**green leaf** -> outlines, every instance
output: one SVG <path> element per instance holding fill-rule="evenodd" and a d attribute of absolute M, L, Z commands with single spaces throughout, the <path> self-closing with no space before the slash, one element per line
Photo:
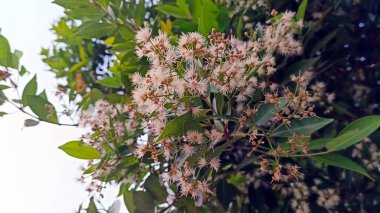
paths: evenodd
<path fill-rule="evenodd" d="M 309 150 L 316 150 L 324 148 L 327 143 L 333 139 L 334 138 L 318 138 L 320 139 L 311 140 L 309 144 Z"/>
<path fill-rule="evenodd" d="M 286 126 L 284 125 L 276 129 L 275 130 L 271 135 L 271 136 L 276 137 L 289 137 L 293 135 L 293 134 L 302 135 L 309 135 L 325 126 L 333 121 L 333 119 L 329 119 L 317 117 L 308 117 L 310 118 L 306 118 L 299 120 L 292 120 L 290 126 Z"/>
<path fill-rule="evenodd" d="M 36 95 L 32 96 L 27 96 L 27 101 L 28 99 L 29 106 L 33 112 L 34 113 L 38 116 L 41 120 L 53 123 L 58 123 L 58 119 L 56 111 L 54 107 L 51 103 L 39 96 L 34 96 Z"/>
<path fill-rule="evenodd" d="M 203 2 L 200 13 L 199 19 L 197 20 L 199 31 L 203 36 L 207 36 L 210 32 L 212 28 L 216 28 L 217 29 L 219 28 L 218 21 L 219 9 L 216 4 L 215 4 L 210 0 L 205 0 L 201 1 Z"/>
<path fill-rule="evenodd" d="M 101 11 L 94 7 L 87 7 L 85 8 L 79 8 L 70 10 L 66 10 L 65 13 L 68 16 L 72 18 L 81 20 L 82 19 L 86 18 L 96 20 L 100 20 L 98 19 L 104 15 L 101 12 Z"/>
<path fill-rule="evenodd" d="M 26 85 L 23 91 L 22 96 L 22 103 L 24 107 L 28 106 L 29 105 L 28 100 L 28 96 L 32 95 L 36 95 L 37 89 L 37 79 L 35 74 L 34 76 Z"/>
<path fill-rule="evenodd" d="M 116 25 L 107 23 L 100 23 L 89 21 L 90 22 L 85 22 L 77 28 L 74 31 L 74 35 L 79 37 L 88 38 L 98 38 L 109 35 L 116 30 Z"/>
<path fill-rule="evenodd" d="M 119 88 L 123 86 L 120 80 L 116 77 L 105 77 L 105 78 L 98 80 L 95 82 L 103 86 L 111 88 Z"/>
<path fill-rule="evenodd" d="M 0 111 L 0 117 L 4 117 L 3 116 L 8 114 L 8 113 Z"/>
<path fill-rule="evenodd" d="M 326 154 L 320 155 L 310 156 L 311 158 L 326 164 L 329 165 L 342 168 L 356 172 L 361 174 L 373 180 L 373 178 L 366 172 L 367 171 L 355 162 L 341 155 L 333 153 L 328 153 L 330 154 Z"/>
<path fill-rule="evenodd" d="M 288 68 L 283 72 L 287 73 L 287 76 L 289 82 L 290 78 L 288 76 L 295 74 L 297 75 L 308 69 L 312 66 L 318 61 L 320 57 L 314 57 L 316 58 L 305 59 L 293 64 Z"/>
<path fill-rule="evenodd" d="M 146 192 L 140 191 L 133 191 L 133 200 L 136 210 L 133 212 L 144 213 L 151 213 L 155 212 L 155 205 L 154 200 L 151 194 Z"/>
<path fill-rule="evenodd" d="M 92 6 L 89 0 L 54 0 L 53 3 L 61 6 L 67 9 L 69 8 L 73 8 L 84 7 Z"/>
<path fill-rule="evenodd" d="M 48 100 L 46 93 L 46 91 L 44 90 L 39 94 L 37 95 L 45 100 Z"/>
<path fill-rule="evenodd" d="M 10 88 L 12 88 L 6 85 L 0 85 L 0 90 L 5 90 Z"/>
<path fill-rule="evenodd" d="M 140 26 L 142 25 L 145 18 L 146 13 L 146 9 L 144 3 L 145 5 L 145 1 L 140 1 L 135 10 L 134 19 L 134 20 L 136 24 L 136 26 Z"/>
<path fill-rule="evenodd" d="M 197 120 L 188 112 L 168 122 L 161 134 L 157 139 L 157 141 L 159 141 L 165 138 L 170 137 L 174 137 L 183 136 L 187 131 L 192 130 L 201 130 L 201 128 Z"/>
<path fill-rule="evenodd" d="M 164 187 L 160 184 L 159 179 L 157 174 L 151 174 L 146 180 L 144 184 L 145 187 L 148 192 L 153 196 L 155 200 L 157 200 L 161 203 L 167 202 L 166 201 L 168 194 Z"/>
<path fill-rule="evenodd" d="M 285 107 L 286 103 L 287 102 L 285 98 L 280 98 L 280 104 L 277 105 L 273 104 L 263 104 L 258 107 L 258 110 L 255 116 L 254 117 L 255 124 L 258 126 L 264 125 L 266 122 L 273 118 L 278 111 L 283 109 Z"/>
<path fill-rule="evenodd" d="M 58 147 L 58 148 L 62 150 L 67 154 L 75 158 L 82 159 L 89 159 L 87 160 L 96 159 L 100 159 L 101 157 L 97 150 L 89 145 L 81 141 L 72 141 L 65 143 L 65 144 Z"/>
<path fill-rule="evenodd" d="M 239 39 L 242 39 L 243 27 L 243 17 L 240 17 L 238 23 L 236 30 L 237 35 Z"/>
<path fill-rule="evenodd" d="M 19 75 L 22 76 L 27 73 L 28 73 L 28 72 L 24 66 L 21 66 L 21 68 L 19 72 Z"/>
<path fill-rule="evenodd" d="M 186 10 L 184 10 L 178 7 L 172 5 L 164 4 L 166 5 L 161 5 L 156 7 L 155 9 L 160 12 L 164 13 L 164 14 L 178 18 L 190 18 L 190 17 Z"/>
<path fill-rule="evenodd" d="M 11 59 L 11 53 L 10 46 L 8 41 L 4 36 L 0 35 L 0 65 L 7 67 L 9 66 Z"/>
<path fill-rule="evenodd" d="M 299 7 L 297 12 L 296 14 L 296 18 L 299 19 L 304 19 L 304 16 L 305 14 L 308 1 L 309 0 L 303 0 Z"/>
<path fill-rule="evenodd" d="M 26 127 L 30 127 L 35 126 L 39 124 L 39 121 L 37 120 L 30 119 L 26 119 L 24 122 L 24 126 Z"/>
<path fill-rule="evenodd" d="M 128 212 L 134 212 L 136 208 L 133 200 L 133 192 L 128 190 L 129 189 L 125 189 L 123 195 L 124 202 L 128 210 Z"/>
<path fill-rule="evenodd" d="M 98 211 L 94 201 L 92 197 L 91 199 L 87 210 L 87 213 L 98 213 Z"/>
<path fill-rule="evenodd" d="M 339 133 L 338 137 L 334 138 L 332 141 L 328 142 L 326 146 L 329 151 L 337 151 L 346 148 L 359 142 L 370 135 L 380 127 L 380 116 L 378 115 L 374 115 L 370 116 L 364 117 L 354 121 L 349 124 Z"/>

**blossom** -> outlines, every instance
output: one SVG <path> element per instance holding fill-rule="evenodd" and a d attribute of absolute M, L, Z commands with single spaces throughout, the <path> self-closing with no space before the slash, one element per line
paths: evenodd
<path fill-rule="evenodd" d="M 149 41 L 151 37 L 151 30 L 152 29 L 144 27 L 146 28 L 142 28 L 136 32 L 135 39 L 138 43 L 145 43 Z"/>

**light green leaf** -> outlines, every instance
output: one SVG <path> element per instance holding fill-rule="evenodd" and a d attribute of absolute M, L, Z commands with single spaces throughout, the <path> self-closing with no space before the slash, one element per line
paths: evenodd
<path fill-rule="evenodd" d="M 103 86 L 111 88 L 119 88 L 123 86 L 121 81 L 116 77 L 105 77 L 105 78 L 98 80 L 95 82 Z"/>
<path fill-rule="evenodd" d="M 338 137 L 335 138 L 326 145 L 327 149 L 330 151 L 335 151 L 339 150 L 344 149 L 359 142 L 370 135 L 380 127 L 380 116 L 378 115 L 374 115 L 370 116 L 364 117 L 354 121 L 349 124 L 339 133 Z"/>
<path fill-rule="evenodd" d="M 3 116 L 8 114 L 8 113 L 0 111 L 0 117 L 4 117 Z"/>
<path fill-rule="evenodd" d="M 303 0 L 299 7 L 297 12 L 296 14 L 296 18 L 299 19 L 304 19 L 304 16 L 305 14 L 308 1 L 309 0 Z"/>
<path fill-rule="evenodd" d="M 58 123 L 58 119 L 56 111 L 53 105 L 43 98 L 42 97 L 33 95 L 34 96 L 27 96 L 28 104 L 29 102 L 29 107 L 31 108 L 32 112 L 36 114 L 41 120 L 53 123 Z"/>
<path fill-rule="evenodd" d="M 35 74 L 34 76 L 26 85 L 23 91 L 22 96 L 22 103 L 24 107 L 28 106 L 29 105 L 28 100 L 28 96 L 32 95 L 36 95 L 37 89 L 37 78 Z"/>
<path fill-rule="evenodd" d="M 90 22 L 85 22 L 77 28 L 74 31 L 74 35 L 79 37 L 88 38 L 98 38 L 109 35 L 116 30 L 116 25 L 107 23 L 100 23 L 94 22 L 88 21 Z"/>
<path fill-rule="evenodd" d="M 356 172 L 361 174 L 373 180 L 373 178 L 367 173 L 365 169 L 364 169 L 359 165 L 355 162 L 341 155 L 333 153 L 329 153 L 329 154 L 318 155 L 312 156 L 310 157 L 316 160 L 326 164 L 329 165 L 342 168 Z"/>
<path fill-rule="evenodd" d="M 302 135 L 309 135 L 325 126 L 333 121 L 333 119 L 329 119 L 317 117 L 308 117 L 310 118 L 306 118 L 299 120 L 292 120 L 290 126 L 286 126 L 284 125 L 276 129 L 275 130 L 271 135 L 271 136 L 276 137 L 289 137 L 293 135 L 293 134 Z"/>
<path fill-rule="evenodd" d="M 30 127 L 35 126 L 39 124 L 39 121 L 37 120 L 30 119 L 26 119 L 24 122 L 24 126 L 26 127 Z"/>
<path fill-rule="evenodd" d="M 10 88 L 12 88 L 6 85 L 0 85 L 0 90 L 5 90 Z"/>
<path fill-rule="evenodd" d="M 11 59 L 11 57 L 10 46 L 8 41 L 4 36 L 0 35 L 0 65 L 7 67 L 9 66 Z"/>
<path fill-rule="evenodd" d="M 58 147 L 58 148 L 62 150 L 67 154 L 75 158 L 82 159 L 89 159 L 87 160 L 96 159 L 100 159 L 101 157 L 97 150 L 89 145 L 83 142 L 79 141 L 70 141 L 65 144 Z"/>
<path fill-rule="evenodd" d="M 185 11 L 178 7 L 171 5 L 165 4 L 167 5 L 162 5 L 158 6 L 155 8 L 156 10 L 165 14 L 171 16 L 178 18 L 190 18 L 186 11 Z"/>
<path fill-rule="evenodd" d="M 157 139 L 157 141 L 159 141 L 165 138 L 170 137 L 174 137 L 183 136 L 187 131 L 192 130 L 201 130 L 201 128 L 197 120 L 188 112 L 168 122 L 161 134 Z"/>
<path fill-rule="evenodd" d="M 318 138 L 320 139 L 315 139 L 310 141 L 309 146 L 309 150 L 316 150 L 324 148 L 327 143 L 333 139 L 334 138 Z"/>

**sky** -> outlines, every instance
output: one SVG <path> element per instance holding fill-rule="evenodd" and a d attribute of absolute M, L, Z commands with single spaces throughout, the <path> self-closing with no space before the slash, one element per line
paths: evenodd
<path fill-rule="evenodd" d="M 86 197 L 85 186 L 75 181 L 80 174 L 78 167 L 86 162 L 68 156 L 57 147 L 69 141 L 78 139 L 85 130 L 73 127 L 65 127 L 42 123 L 35 127 L 23 128 L 24 120 L 30 117 L 8 106 L 0 106 L 0 111 L 10 112 L 10 114 L 0 118 L 0 184 L 0 212 L 21 213 L 72 213 Z M 21 82 L 21 88 L 37 72 L 39 91 L 46 89 L 50 100 L 54 103 L 54 92 L 57 85 L 52 73 L 47 72 L 47 67 L 43 63 L 39 54 L 41 47 L 49 47 L 55 36 L 48 30 L 53 22 L 63 15 L 63 10 L 58 6 L 52 4 L 50 0 L 0 0 L 0 23 L 1 33 L 9 40 L 12 49 L 17 49 L 23 51 L 21 62 L 33 74 L 26 77 L 26 81 Z M 109 206 L 116 198 L 117 188 L 109 188 L 105 193 L 104 205 Z"/>

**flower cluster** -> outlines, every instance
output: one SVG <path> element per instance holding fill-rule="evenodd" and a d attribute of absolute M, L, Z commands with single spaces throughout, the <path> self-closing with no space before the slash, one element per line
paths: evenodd
<path fill-rule="evenodd" d="M 306 136 L 293 133 L 286 145 L 291 148 L 279 146 L 272 136 L 277 130 L 291 126 L 293 121 L 316 116 L 309 103 L 311 96 L 303 85 L 306 78 L 299 76 L 291 76 L 292 84 L 288 87 L 280 86 L 273 81 L 276 71 L 276 59 L 278 55 L 288 56 L 302 54 L 301 44 L 295 39 L 295 34 L 301 25 L 290 11 L 280 15 L 276 14 L 269 26 L 258 27 L 256 32 L 247 36 L 245 41 L 239 40 L 231 34 L 225 35 L 213 29 L 207 38 L 197 33 L 182 34 L 178 38 L 169 36 L 161 30 L 155 37 L 150 28 L 142 28 L 136 34 L 136 53 L 139 58 L 147 58 L 151 66 L 145 74 L 135 73 L 132 77 L 133 86 L 132 99 L 128 104 L 115 106 L 103 101 L 97 101 L 94 113 L 84 113 L 81 118 L 81 123 L 84 127 L 88 125 L 97 133 L 87 140 L 102 153 L 113 149 L 117 155 L 116 159 L 108 159 L 107 169 L 102 172 L 107 176 L 113 173 L 113 168 L 122 165 L 117 161 L 124 158 L 141 160 L 135 165 L 147 165 L 148 167 L 136 166 L 141 170 L 149 168 L 151 173 L 158 173 L 162 181 L 168 185 L 174 184 L 179 187 L 176 196 L 189 196 L 201 203 L 206 201 L 208 194 L 213 193 L 211 177 L 223 172 L 223 167 L 235 164 L 222 157 L 236 151 L 245 158 L 253 156 L 258 169 L 254 171 L 261 177 L 269 176 L 273 182 L 302 179 L 298 165 L 281 162 L 280 158 L 302 153 L 307 153 L 309 144 Z M 144 181 L 141 176 L 135 175 L 129 180 Z M 118 147 L 131 151 L 125 155 Z"/>

